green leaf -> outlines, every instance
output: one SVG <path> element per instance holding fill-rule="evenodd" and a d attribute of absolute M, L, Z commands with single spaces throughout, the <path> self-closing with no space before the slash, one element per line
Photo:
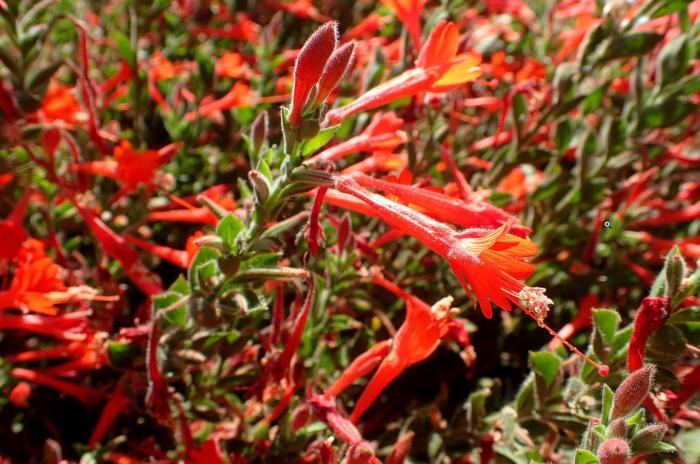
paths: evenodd
<path fill-rule="evenodd" d="M 596 455 L 590 451 L 583 449 L 577 449 L 576 451 L 574 464 L 601 464 Z"/>
<path fill-rule="evenodd" d="M 136 356 L 138 351 L 134 346 L 126 342 L 116 341 L 110 341 L 108 344 L 108 355 L 110 363 L 116 366 L 128 366 Z"/>
<path fill-rule="evenodd" d="M 605 53 L 602 58 L 603 61 L 639 56 L 644 55 L 652 51 L 657 44 L 662 41 L 665 35 L 652 32 L 633 32 L 614 37 L 609 43 Z"/>
<path fill-rule="evenodd" d="M 689 115 L 697 110 L 697 106 L 686 99 L 671 97 L 660 103 L 648 106 L 642 111 L 640 124 L 644 128 L 659 128 L 670 127 L 676 125 L 682 121 Z"/>
<path fill-rule="evenodd" d="M 560 367 L 561 361 L 557 356 L 549 352 L 543 352 L 531 352 L 529 356 L 530 363 L 534 371 L 542 376 L 546 383 L 547 387 L 550 387 L 556 378 Z"/>
<path fill-rule="evenodd" d="M 202 280 L 210 278 L 216 275 L 218 271 L 218 259 L 220 255 L 218 251 L 212 248 L 202 246 L 190 265 L 188 273 L 188 279 L 191 290 L 200 290 L 202 285 Z"/>
<path fill-rule="evenodd" d="M 614 391 L 606 384 L 603 385 L 602 400 L 602 411 L 601 420 L 602 424 L 607 425 L 609 422 L 609 418 L 614 396 Z"/>
<path fill-rule="evenodd" d="M 167 291 L 157 296 L 153 297 L 153 303 L 154 311 L 157 312 L 169 307 L 174 304 L 183 299 L 191 294 L 190 286 L 183 276 L 179 276 Z M 186 323 L 187 311 L 187 307 L 183 305 L 170 311 L 165 315 L 164 319 L 165 323 L 178 325 L 184 327 Z"/>
<path fill-rule="evenodd" d="M 301 151 L 302 157 L 307 157 L 326 145 L 333 137 L 340 127 L 340 125 L 337 125 L 329 127 L 320 130 L 314 137 L 304 142 Z"/>
<path fill-rule="evenodd" d="M 609 82 L 599 87 L 585 98 L 582 103 L 582 111 L 584 115 L 588 114 L 598 109 L 602 103 L 604 97 L 609 87 Z"/>
<path fill-rule="evenodd" d="M 643 408 L 639 408 L 636 413 L 635 413 L 626 420 L 626 426 L 631 427 L 636 426 L 641 427 L 645 424 L 645 414 Z"/>
<path fill-rule="evenodd" d="M 37 91 L 43 86 L 47 86 L 49 81 L 63 63 L 62 61 L 57 61 L 43 68 L 29 76 L 27 83 L 27 88 L 33 91 Z"/>
<path fill-rule="evenodd" d="M 233 215 L 228 215 L 221 220 L 217 226 L 216 235 L 222 239 L 224 243 L 233 254 L 238 251 L 237 239 L 239 235 L 245 228 L 244 223 Z"/>
<path fill-rule="evenodd" d="M 682 34 L 677 37 L 666 44 L 659 53 L 656 64 L 656 72 L 662 87 L 674 82 L 683 77 L 688 67 L 690 59 L 692 58 L 692 49 L 686 34 Z"/>
<path fill-rule="evenodd" d="M 132 69 L 136 69 L 137 62 L 135 52 L 132 48 L 130 40 L 126 35 L 116 29 L 112 34 L 112 39 L 116 42 L 117 50 L 119 54 L 129 65 Z"/>
<path fill-rule="evenodd" d="M 606 345 L 612 344 L 620 321 L 620 317 L 617 311 L 609 309 L 595 309 L 592 311 L 593 315 L 593 320 L 596 328 L 600 333 L 602 335 L 603 341 Z"/>
<path fill-rule="evenodd" d="M 652 19 L 675 13 L 687 8 L 692 1 L 693 0 L 667 0 L 665 1 L 657 2 L 659 3 L 650 15 Z"/>

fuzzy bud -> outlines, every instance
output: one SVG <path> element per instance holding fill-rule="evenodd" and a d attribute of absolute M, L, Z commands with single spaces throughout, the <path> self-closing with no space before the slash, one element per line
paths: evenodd
<path fill-rule="evenodd" d="M 645 427 L 636 434 L 635 434 L 631 440 L 631 446 L 635 453 L 646 451 L 651 448 L 662 439 L 667 431 L 667 426 L 664 424 L 655 424 Z"/>
<path fill-rule="evenodd" d="M 607 436 L 611 438 L 625 438 L 627 434 L 626 422 L 624 417 L 621 417 L 614 420 L 608 425 L 607 430 Z"/>
<path fill-rule="evenodd" d="M 671 298 L 675 295 L 681 286 L 685 273 L 686 266 L 678 246 L 674 246 L 667 256 L 665 266 L 665 275 L 667 287 L 667 296 Z"/>
<path fill-rule="evenodd" d="M 257 116 L 252 125 L 251 130 L 252 151 L 255 157 L 258 155 L 267 137 L 269 123 L 269 119 L 267 111 L 263 111 Z"/>
<path fill-rule="evenodd" d="M 360 441 L 359 442 L 351 446 L 348 452 L 346 460 L 347 464 L 365 464 L 369 463 L 374 456 L 373 450 L 367 441 Z"/>
<path fill-rule="evenodd" d="M 253 187 L 256 203 L 263 206 L 269 197 L 271 187 L 267 179 L 263 174 L 256 170 L 251 170 L 248 174 L 249 179 Z"/>
<path fill-rule="evenodd" d="M 352 41 L 335 50 L 329 59 L 325 66 L 322 74 L 318 83 L 318 90 L 315 98 L 314 105 L 318 105 L 322 104 L 339 83 L 349 66 L 349 64 L 354 56 L 355 42 Z"/>
<path fill-rule="evenodd" d="M 631 373 L 620 385 L 615 392 L 611 413 L 611 418 L 615 419 L 626 415 L 643 402 L 650 390 L 656 369 L 655 365 L 649 364 Z"/>
<path fill-rule="evenodd" d="M 300 51 L 295 63 L 291 110 L 289 116 L 290 127 L 297 127 L 301 122 L 303 108 L 312 89 L 318 81 L 322 74 L 326 64 L 337 44 L 337 25 L 336 21 L 330 21 L 321 26 L 309 37 Z"/>
<path fill-rule="evenodd" d="M 626 464 L 630 456 L 630 448 L 625 440 L 618 438 L 613 438 L 604 442 L 599 446 L 597 454 L 601 464 Z"/>

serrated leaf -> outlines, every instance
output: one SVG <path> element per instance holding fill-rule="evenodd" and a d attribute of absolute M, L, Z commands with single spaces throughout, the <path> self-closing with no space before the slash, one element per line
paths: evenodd
<path fill-rule="evenodd" d="M 601 464 L 596 455 L 590 451 L 583 449 L 577 449 L 576 451 L 574 464 Z"/>
<path fill-rule="evenodd" d="M 307 157 L 326 145 L 333 137 L 340 127 L 340 125 L 333 126 L 322 129 L 312 138 L 304 142 L 301 151 L 302 157 Z"/>

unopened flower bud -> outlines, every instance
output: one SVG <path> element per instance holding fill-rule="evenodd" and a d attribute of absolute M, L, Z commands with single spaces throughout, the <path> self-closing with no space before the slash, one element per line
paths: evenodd
<path fill-rule="evenodd" d="M 674 246 L 667 256 L 665 266 L 665 276 L 667 284 L 667 295 L 669 298 L 673 298 L 681 286 L 685 273 L 685 263 L 678 247 L 679 246 Z"/>
<path fill-rule="evenodd" d="M 340 222 L 338 226 L 337 236 L 337 240 L 338 254 L 345 250 L 350 236 L 351 230 L 351 224 L 349 215 L 346 212 L 341 218 Z"/>
<path fill-rule="evenodd" d="M 317 135 L 320 130 L 320 122 L 316 119 L 307 119 L 302 122 L 298 128 L 297 135 L 300 140 L 310 139 Z"/>
<path fill-rule="evenodd" d="M 257 116 L 252 125 L 251 130 L 252 151 L 254 156 L 258 155 L 266 139 L 268 130 L 269 120 L 267 111 L 263 111 Z"/>
<path fill-rule="evenodd" d="M 263 174 L 256 170 L 251 170 L 248 174 L 249 179 L 253 187 L 254 191 L 255 199 L 257 204 L 264 205 L 269 197 L 270 191 L 271 188 L 267 179 Z"/>
<path fill-rule="evenodd" d="M 655 365 L 649 364 L 631 373 L 620 385 L 615 392 L 611 413 L 611 418 L 615 419 L 626 415 L 643 402 L 650 390 L 656 369 Z"/>
<path fill-rule="evenodd" d="M 369 444 L 365 441 L 361 441 L 353 445 L 352 445 L 348 451 L 346 463 L 349 464 L 365 464 L 369 463 L 374 456 L 373 450 Z"/>
<path fill-rule="evenodd" d="M 607 427 L 607 436 L 611 438 L 625 438 L 627 434 L 626 421 L 624 417 L 620 417 L 612 421 Z"/>
<path fill-rule="evenodd" d="M 22 381 L 15 386 L 10 393 L 9 397 L 10 401 L 15 407 L 22 408 L 26 408 L 28 405 L 28 401 L 30 397 L 32 392 L 30 384 L 26 382 Z"/>
<path fill-rule="evenodd" d="M 598 449 L 597 456 L 601 464 L 626 464 L 630 456 L 630 450 L 629 446 L 625 440 L 618 438 L 612 438 L 602 443 Z"/>
<path fill-rule="evenodd" d="M 322 74 L 318 83 L 318 90 L 314 101 L 314 105 L 318 105 L 322 104 L 339 83 L 346 71 L 354 55 L 355 43 L 356 42 L 352 41 L 335 50 L 329 59 L 325 66 Z"/>
<path fill-rule="evenodd" d="M 645 427 L 636 434 L 635 434 L 631 440 L 631 444 L 632 450 L 636 453 L 648 450 L 660 441 L 662 440 L 668 428 L 665 424 L 655 424 Z"/>
<path fill-rule="evenodd" d="M 303 109 L 310 92 L 319 79 L 329 58 L 335 49 L 337 42 L 337 24 L 334 20 L 323 25 L 313 33 L 305 43 L 296 59 L 294 73 L 294 84 L 292 92 L 292 100 L 289 121 L 291 127 L 297 127 L 301 122 Z"/>
<path fill-rule="evenodd" d="M 310 412 L 308 404 L 302 404 L 295 409 L 292 414 L 292 431 L 296 432 L 303 427 L 309 422 L 310 416 Z"/>

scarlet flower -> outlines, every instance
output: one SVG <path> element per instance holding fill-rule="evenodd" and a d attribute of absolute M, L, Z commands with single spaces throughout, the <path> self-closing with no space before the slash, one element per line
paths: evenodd
<path fill-rule="evenodd" d="M 294 71 L 294 83 L 292 93 L 292 99 L 289 116 L 290 125 L 295 128 L 301 123 L 303 108 L 313 88 L 319 80 L 337 44 L 337 23 L 332 21 L 326 23 L 316 30 L 307 40 L 297 56 Z"/>
<path fill-rule="evenodd" d="M 248 16 L 242 13 L 237 13 L 235 19 L 231 18 L 230 26 L 226 28 L 219 28 L 207 26 L 195 27 L 193 31 L 194 34 L 202 34 L 208 37 L 213 37 L 226 38 L 234 40 L 239 40 L 254 43 L 258 42 L 260 34 L 260 25 L 249 19 Z"/>
<path fill-rule="evenodd" d="M 185 249 L 181 250 L 155 244 L 130 236 L 125 237 L 126 241 L 150 253 L 183 269 L 188 269 L 191 262 L 194 258 L 200 248 L 196 243 L 197 238 L 204 236 L 204 232 L 197 231 L 187 239 Z"/>
<path fill-rule="evenodd" d="M 158 178 L 158 169 L 171 160 L 176 153 L 180 145 L 179 143 L 170 144 L 158 150 L 152 150 L 134 151 L 130 142 L 123 140 L 113 151 L 114 160 L 105 160 L 79 163 L 69 166 L 72 171 L 81 172 L 108 177 L 120 181 L 122 186 L 111 202 L 115 201 L 123 195 L 135 192 L 142 184 L 150 193 L 155 188 L 155 184 Z"/>
<path fill-rule="evenodd" d="M 335 161 L 355 152 L 372 152 L 377 151 L 390 152 L 406 141 L 406 133 L 400 130 L 405 122 L 393 112 L 386 113 L 376 113 L 373 117 L 369 125 L 358 135 L 322 151 L 310 160 Z"/>
<path fill-rule="evenodd" d="M 185 116 L 186 121 L 193 121 L 199 117 L 207 117 L 214 118 L 218 112 L 229 110 L 233 108 L 250 106 L 253 102 L 253 97 L 249 85 L 241 81 L 237 81 L 228 93 L 219 99 L 215 99 L 208 97 L 203 100 L 198 110 L 189 112 Z"/>
<path fill-rule="evenodd" d="M 59 83 L 55 80 L 51 80 L 42 104 L 41 108 L 38 112 L 39 120 L 46 123 L 53 124 L 58 123 L 70 127 L 86 120 L 85 114 L 82 111 L 80 104 L 74 94 L 72 89 Z"/>
<path fill-rule="evenodd" d="M 480 57 L 472 53 L 465 53 L 457 55 L 459 44 L 459 33 L 454 23 L 442 20 L 435 27 L 424 45 L 416 62 L 416 67 L 405 72 L 396 77 L 373 88 L 348 105 L 329 111 L 326 116 L 326 124 L 330 125 L 337 124 L 346 118 L 361 111 L 377 108 L 399 99 L 413 96 L 423 92 L 441 93 L 451 90 L 479 76 L 481 72 L 477 66 L 480 62 Z"/>
<path fill-rule="evenodd" d="M 549 300 L 543 295 L 543 290 L 526 287 L 518 279 L 527 278 L 534 270 L 534 266 L 525 262 L 526 258 L 534 255 L 538 249 L 532 242 L 506 233 L 506 225 L 495 230 L 471 229 L 459 232 L 411 208 L 365 190 L 352 179 L 344 176 L 336 176 L 334 185 L 336 189 L 354 196 L 373 208 L 380 217 L 390 225 L 418 239 L 449 262 L 458 279 L 471 297 L 470 285 L 477 298 L 482 311 L 487 318 L 493 316 L 489 299 L 505 310 L 510 310 L 511 302 L 518 303 L 521 298 L 532 299 L 533 306 L 529 309 L 539 322 L 546 316 Z"/>
<path fill-rule="evenodd" d="M 408 158 L 407 153 L 393 153 L 382 151 L 378 151 L 373 153 L 370 157 L 349 166 L 342 171 L 343 174 L 351 174 L 356 172 L 363 173 L 370 173 L 374 172 L 404 170 L 408 167 Z"/>
<path fill-rule="evenodd" d="M 353 179 L 362 186 L 374 188 L 386 194 L 390 194 L 398 198 L 412 208 L 440 221 L 449 222 L 466 228 L 473 227 L 498 227 L 505 224 L 510 224 L 510 232 L 523 238 L 532 230 L 528 227 L 518 224 L 516 218 L 484 201 L 474 201 L 466 202 L 461 199 L 453 197 L 425 188 L 403 185 L 399 183 L 384 181 L 359 173 L 353 175 Z"/>
<path fill-rule="evenodd" d="M 450 316 L 456 313 L 451 307 L 452 298 L 448 297 L 441 300 L 431 307 L 427 308 L 411 299 L 406 299 L 406 319 L 393 338 L 391 349 L 381 363 L 360 397 L 350 417 L 351 421 L 356 422 L 372 404 L 385 388 L 407 368 L 427 358 L 437 347 L 441 339 L 448 332 Z"/>
<path fill-rule="evenodd" d="M 218 76 L 238 79 L 249 76 L 250 71 L 244 62 L 242 54 L 235 52 L 226 52 L 216 61 L 215 68 L 215 72 Z"/>
<path fill-rule="evenodd" d="M 381 0 L 383 4 L 392 9 L 407 29 L 415 45 L 416 49 L 420 49 L 422 32 L 420 17 L 424 10 L 425 4 L 425 0 Z"/>
<path fill-rule="evenodd" d="M 103 394 L 92 388 L 66 381 L 57 379 L 52 376 L 28 369 L 20 368 L 15 368 L 9 371 L 10 377 L 31 381 L 55 389 L 80 401 L 89 405 L 92 405 L 98 402 Z"/>
<path fill-rule="evenodd" d="M 58 310 L 55 305 L 95 299 L 97 295 L 95 289 L 85 286 L 66 287 L 60 275 L 61 269 L 46 253 L 42 243 L 34 239 L 27 239 L 23 243 L 15 260 L 16 266 L 12 282 L 8 290 L 0 292 L 0 310 L 11 308 L 17 308 L 25 312 L 33 312 L 50 315 L 55 315 Z"/>

